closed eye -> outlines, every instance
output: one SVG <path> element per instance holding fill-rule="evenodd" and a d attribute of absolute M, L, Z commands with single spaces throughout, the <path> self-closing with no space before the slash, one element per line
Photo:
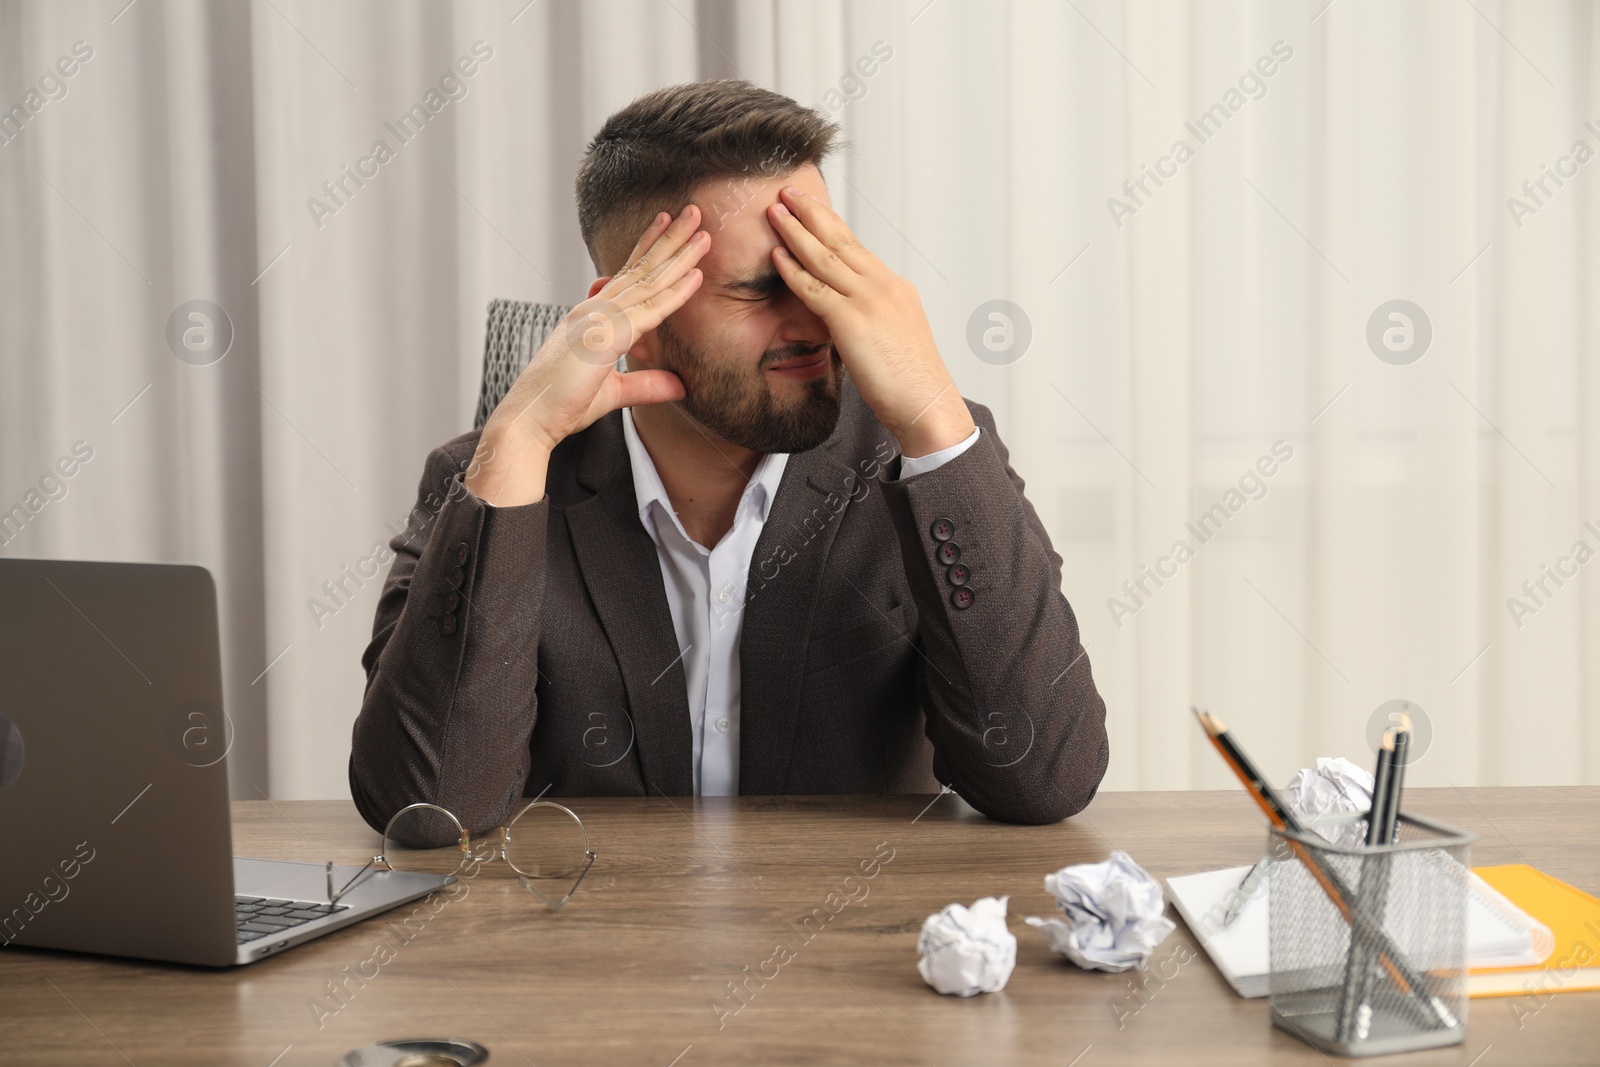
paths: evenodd
<path fill-rule="evenodd" d="M 787 291 L 787 287 L 782 278 L 775 269 L 770 268 L 757 274 L 734 278 L 724 283 L 720 288 L 736 298 L 754 301 L 764 300 L 781 294 Z"/>

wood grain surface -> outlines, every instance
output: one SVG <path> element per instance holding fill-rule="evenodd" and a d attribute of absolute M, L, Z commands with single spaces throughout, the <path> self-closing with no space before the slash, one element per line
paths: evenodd
<path fill-rule="evenodd" d="M 599 861 L 565 911 L 549 913 L 497 867 L 485 866 L 458 898 L 375 918 L 248 967 L 215 971 L 24 949 L 0 948 L 0 1064 L 331 1066 L 347 1051 L 381 1039 L 424 1036 L 468 1037 L 490 1048 L 492 1065 L 613 1064 L 669 1065 L 846 1063 L 955 1065 L 1280 1064 L 1333 1062 L 1269 1025 L 1266 1002 L 1236 997 L 1182 924 L 1154 954 L 1149 977 L 1085 972 L 1052 955 L 1021 917 L 1053 913 L 1043 875 L 1123 848 L 1158 878 L 1254 861 L 1264 843 L 1262 820 L 1242 791 L 1102 793 L 1084 814 L 1050 827 L 993 824 L 950 796 L 570 800 L 586 823 Z M 1589 892 L 1600 893 L 1600 787 L 1411 789 L 1407 808 L 1476 832 L 1474 865 L 1527 861 Z M 1600 1064 L 1600 992 L 1472 1002 L 1466 1045 L 1370 1062 L 1485 1067 Z M 1009 894 L 1011 927 L 1019 939 L 1018 965 L 1004 992 L 965 999 L 936 995 L 916 973 L 916 941 L 923 919 L 948 903 Z M 377 841 L 347 802 L 238 802 L 233 810 L 237 854 L 306 861 L 365 862 Z M 402 937 L 397 920 L 417 914 Z"/>

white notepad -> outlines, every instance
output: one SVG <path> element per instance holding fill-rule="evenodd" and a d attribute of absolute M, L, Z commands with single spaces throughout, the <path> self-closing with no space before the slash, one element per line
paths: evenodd
<path fill-rule="evenodd" d="M 1249 998 L 1268 995 L 1269 949 L 1269 901 L 1264 880 L 1258 897 L 1248 905 L 1229 928 L 1219 925 L 1229 894 L 1236 889 L 1251 868 L 1238 867 L 1166 879 L 1167 895 L 1220 971 L 1240 996 Z M 1539 964 L 1553 950 L 1554 938 L 1548 928 L 1537 922 L 1474 874 L 1469 874 L 1471 888 L 1468 913 L 1468 964 L 1469 968 L 1529 966 Z"/>

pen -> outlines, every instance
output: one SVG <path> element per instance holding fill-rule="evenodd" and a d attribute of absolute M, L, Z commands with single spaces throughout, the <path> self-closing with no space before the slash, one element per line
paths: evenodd
<path fill-rule="evenodd" d="M 1234 898 L 1225 912 L 1221 922 L 1223 928 L 1229 927 L 1238 917 L 1255 897 L 1270 868 L 1271 856 L 1262 856 L 1241 881 L 1235 892 Z"/>
<path fill-rule="evenodd" d="M 1446 1028 L 1457 1027 L 1458 1021 L 1439 998 L 1428 993 L 1426 987 L 1381 929 L 1375 925 L 1367 912 L 1353 906 L 1354 897 L 1339 875 L 1311 854 L 1300 841 L 1290 836 L 1286 841 L 1352 929 L 1352 936 L 1371 943 L 1376 949 L 1379 961 L 1394 980 L 1400 991 L 1414 998 L 1431 1020 Z M 1247 758 L 1219 719 L 1196 708 L 1192 711 L 1211 741 L 1276 829 L 1303 836 L 1304 827 Z"/>

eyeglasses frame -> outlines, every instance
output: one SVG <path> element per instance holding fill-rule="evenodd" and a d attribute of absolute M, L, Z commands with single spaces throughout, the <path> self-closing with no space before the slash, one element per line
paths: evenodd
<path fill-rule="evenodd" d="M 479 863 L 501 860 L 517 874 L 520 884 L 535 895 L 552 911 L 558 911 L 571 899 L 598 857 L 589 846 L 587 830 L 579 816 L 569 808 L 554 801 L 536 799 L 523 807 L 505 823 L 478 837 L 478 843 L 493 834 L 499 834 L 498 850 Z M 520 869 L 509 859 L 510 828 L 534 807 L 551 807 L 563 812 L 575 822 L 582 836 L 586 861 L 576 880 L 560 900 L 553 900 L 530 881 L 533 876 Z M 396 872 L 384 853 L 395 823 L 408 813 L 422 809 L 430 809 L 446 816 L 458 829 L 457 846 L 464 857 L 469 856 L 474 839 L 455 814 L 442 806 L 426 802 L 418 802 L 406 806 L 395 813 L 386 824 L 380 843 L 380 851 L 339 889 L 334 889 L 334 864 L 329 860 L 325 868 L 328 905 L 337 904 L 367 872 L 375 870 Z M 447 844 L 439 846 L 440 851 L 451 847 Z"/>

